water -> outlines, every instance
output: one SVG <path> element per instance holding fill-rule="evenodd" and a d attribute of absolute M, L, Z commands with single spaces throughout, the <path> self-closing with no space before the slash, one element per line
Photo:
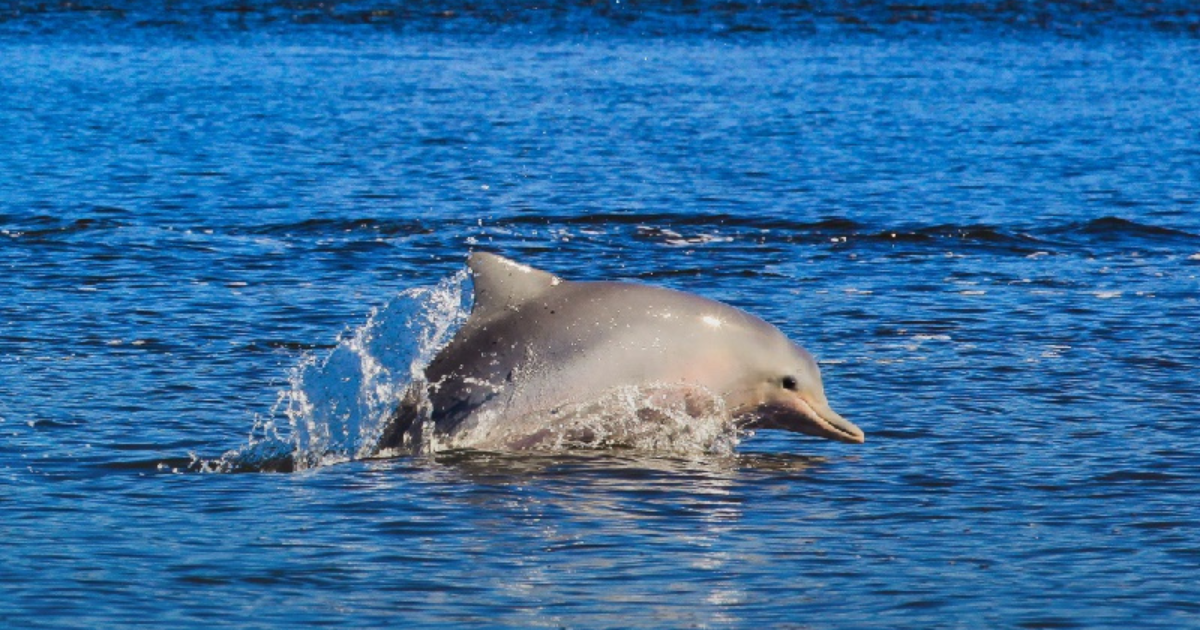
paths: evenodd
<path fill-rule="evenodd" d="M 160 626 L 867 627 L 1200 627 L 1200 469 L 1196 329 L 1200 283 L 1200 72 L 1197 11 L 1188 3 L 933 4 L 922 7 L 826 2 L 809 5 L 477 5 L 418 6 L 167 3 L 159 7 L 16 4 L 0 17 L 0 517 L 0 625 L 27 628 Z M 444 453 L 416 458 L 361 459 L 374 416 L 466 310 L 462 264 L 469 249 L 496 251 L 570 278 L 649 281 L 725 300 L 774 322 L 820 358 L 831 403 L 868 433 L 862 447 L 762 431 L 730 454 L 624 451 L 547 454 Z M 252 470 L 292 457 L 297 473 L 203 474 L 197 470 Z"/>

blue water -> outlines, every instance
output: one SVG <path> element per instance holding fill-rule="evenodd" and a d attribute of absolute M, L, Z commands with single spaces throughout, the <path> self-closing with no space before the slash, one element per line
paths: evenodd
<path fill-rule="evenodd" d="M 211 3 L 11 4 L 0 17 L 0 627 L 22 628 L 171 627 L 425 627 L 1200 628 L 1200 341 L 1200 12 L 1192 3 L 934 3 L 904 7 L 874 2 L 590 4 Z M 624 279 L 665 285 L 724 300 L 767 318 L 819 357 L 832 406 L 867 432 L 861 447 L 766 431 L 743 439 L 735 454 L 622 451 L 551 454 L 450 453 L 385 460 L 361 459 L 361 446 L 412 368 L 460 322 L 471 297 L 462 262 L 473 248 L 501 253 L 572 279 Z"/>

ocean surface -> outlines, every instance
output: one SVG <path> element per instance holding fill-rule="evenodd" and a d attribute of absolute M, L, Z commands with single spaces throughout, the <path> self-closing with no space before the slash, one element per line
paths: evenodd
<path fill-rule="evenodd" d="M 1200 628 L 1200 9 L 1192 2 L 617 2 L 164 2 L 17 2 L 0 6 L 0 626 L 7 628 L 557 627 L 562 628 Z M 530 454 L 451 452 L 383 460 L 361 456 L 403 387 L 461 322 L 472 300 L 464 262 L 469 251 L 493 251 L 574 280 L 620 279 L 672 287 L 732 303 L 772 322 L 819 358 L 831 405 L 868 434 L 858 447 L 767 430 L 743 436 L 733 452 L 622 450 Z"/>

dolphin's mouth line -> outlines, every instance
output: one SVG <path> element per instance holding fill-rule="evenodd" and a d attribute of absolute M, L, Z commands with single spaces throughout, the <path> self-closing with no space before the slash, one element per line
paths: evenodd
<path fill-rule="evenodd" d="M 800 397 L 795 397 L 793 405 L 771 404 L 761 405 L 753 411 L 739 415 L 739 423 L 743 428 L 778 429 L 820 437 L 846 443 L 859 444 L 864 443 L 865 436 L 861 429 L 839 416 L 834 419 L 827 418 L 818 413 L 812 404 Z M 797 416 L 804 418 L 799 422 L 795 421 Z"/>
<path fill-rule="evenodd" d="M 800 409 L 808 419 L 812 420 L 821 428 L 827 431 L 832 439 L 845 442 L 858 444 L 865 442 L 865 436 L 862 431 L 845 419 L 838 418 L 843 423 L 850 426 L 840 426 L 820 415 L 807 400 L 802 397 L 797 397 Z"/>

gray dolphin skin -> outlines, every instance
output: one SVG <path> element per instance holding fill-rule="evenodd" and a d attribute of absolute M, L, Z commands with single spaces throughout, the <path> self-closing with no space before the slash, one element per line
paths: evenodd
<path fill-rule="evenodd" d="M 726 304 L 675 290 L 625 282 L 573 282 L 490 253 L 476 252 L 467 260 L 474 284 L 474 304 L 468 320 L 425 369 L 425 416 L 422 420 L 412 391 L 385 428 L 379 449 L 412 447 L 431 436 L 449 437 L 473 430 L 484 416 L 517 422 L 523 417 L 556 412 L 556 407 L 599 399 L 616 388 L 654 384 L 698 388 L 721 397 L 734 423 L 745 429 L 780 429 L 851 443 L 863 443 L 865 433 L 835 412 L 826 401 L 818 366 L 812 356 L 767 322 Z"/>

